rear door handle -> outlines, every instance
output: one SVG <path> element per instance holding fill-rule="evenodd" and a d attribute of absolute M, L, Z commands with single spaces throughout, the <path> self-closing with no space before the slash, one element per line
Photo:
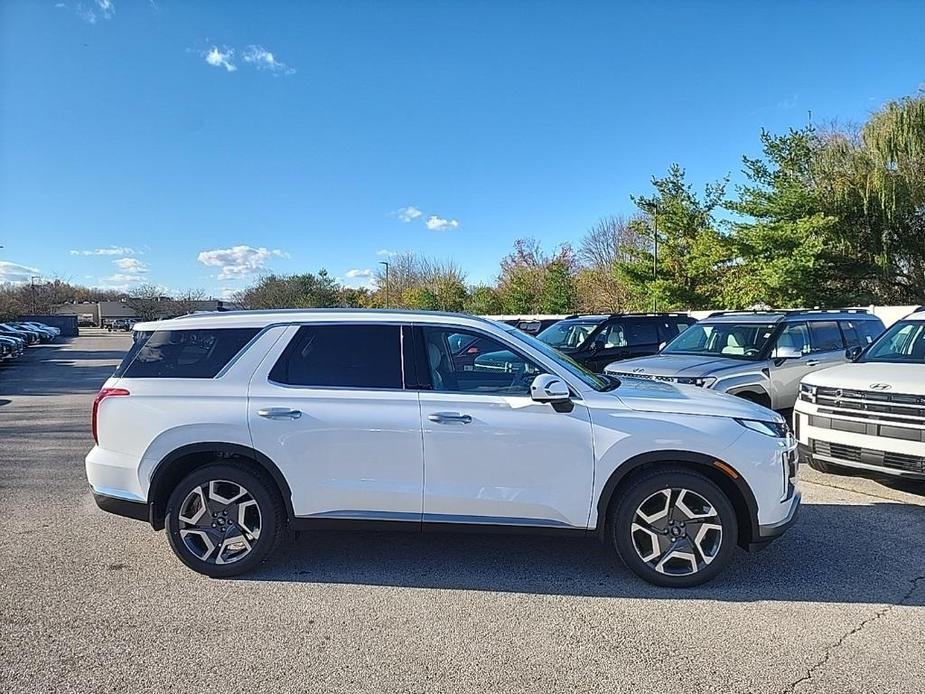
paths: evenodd
<path fill-rule="evenodd" d="M 283 407 L 271 407 L 258 410 L 257 415 L 269 419 L 297 419 L 301 417 L 302 413 L 300 410 Z"/>
<path fill-rule="evenodd" d="M 819 360 L 809 360 L 806 362 L 808 366 L 813 367 L 819 365 Z"/>
<path fill-rule="evenodd" d="M 428 420 L 437 423 L 449 423 L 456 422 L 466 424 L 471 423 L 472 419 L 471 415 L 455 412 L 439 412 L 428 415 Z"/>

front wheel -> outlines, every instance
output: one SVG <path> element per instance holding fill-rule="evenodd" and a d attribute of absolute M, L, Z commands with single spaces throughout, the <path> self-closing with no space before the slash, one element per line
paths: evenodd
<path fill-rule="evenodd" d="M 610 519 L 609 536 L 615 548 L 629 569 L 645 580 L 656 585 L 672 587 L 690 587 L 710 581 L 729 563 L 737 541 L 738 531 L 736 514 L 731 502 L 720 488 L 705 476 L 683 468 L 668 468 L 643 474 L 622 491 Z"/>
<path fill-rule="evenodd" d="M 230 463 L 213 463 L 193 471 L 176 486 L 168 501 L 166 513 L 166 528 L 169 544 L 179 559 L 193 570 L 211 577 L 229 577 L 247 572 L 263 561 L 274 549 L 286 521 L 279 494 L 272 484 L 242 465 Z"/>

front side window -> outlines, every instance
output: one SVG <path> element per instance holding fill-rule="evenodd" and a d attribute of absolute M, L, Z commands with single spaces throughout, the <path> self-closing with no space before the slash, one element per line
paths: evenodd
<path fill-rule="evenodd" d="M 673 340 L 662 350 L 662 354 L 679 354 L 721 356 L 739 359 L 757 359 L 765 349 L 775 329 L 775 324 L 718 322 L 714 323 L 701 322 L 693 325 Z"/>
<path fill-rule="evenodd" d="M 259 328 L 221 328 L 216 329 L 164 330 L 135 333 L 133 345 L 114 375 L 126 378 L 214 378 L 258 332 Z"/>
<path fill-rule="evenodd" d="M 626 341 L 629 346 L 642 346 L 655 344 L 659 344 L 658 332 L 656 323 L 652 321 L 632 320 L 627 322 L 626 327 Z"/>
<path fill-rule="evenodd" d="M 810 353 L 809 331 L 805 322 L 787 323 L 777 340 L 776 345 L 775 356 L 786 351 L 795 350 L 800 354 L 804 355 Z"/>
<path fill-rule="evenodd" d="M 503 395 L 529 395 L 530 386 L 535 376 L 546 371 L 532 361 L 498 341 L 475 333 L 447 328 L 424 327 L 422 331 L 423 337 L 423 352 L 433 391 Z M 478 353 L 470 353 L 466 350 L 456 351 L 452 347 L 461 343 L 478 344 Z"/>
<path fill-rule="evenodd" d="M 542 331 L 537 336 L 539 340 L 557 349 L 574 349 L 580 347 L 601 322 L 600 320 L 564 320 L 556 323 Z"/>
<path fill-rule="evenodd" d="M 329 324 L 325 325 L 305 325 L 300 328 L 269 374 L 270 380 L 285 385 L 316 387 L 399 389 L 403 388 L 400 326 L 394 325 Z"/>
<path fill-rule="evenodd" d="M 811 321 L 809 324 L 811 351 L 815 353 L 837 351 L 845 349 L 840 329 L 835 321 Z"/>
<path fill-rule="evenodd" d="M 864 363 L 868 362 L 899 363 L 925 363 L 925 321 L 900 321 L 892 326 L 878 339 L 867 350 L 858 361 Z"/>
<path fill-rule="evenodd" d="M 595 337 L 595 342 L 602 343 L 604 349 L 624 347 L 628 345 L 624 323 L 615 321 L 610 323 L 602 329 L 599 335 Z"/>

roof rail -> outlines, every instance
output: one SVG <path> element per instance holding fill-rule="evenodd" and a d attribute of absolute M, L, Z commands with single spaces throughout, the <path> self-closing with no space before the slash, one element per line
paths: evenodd
<path fill-rule="evenodd" d="M 610 314 L 610 317 L 686 317 L 690 317 L 689 313 L 681 311 L 676 311 L 672 312 L 622 312 Z"/>
<path fill-rule="evenodd" d="M 792 315 L 815 314 L 837 314 L 841 313 L 860 314 L 867 314 L 870 312 L 865 308 L 796 308 L 798 309 L 740 310 L 723 310 L 710 313 L 707 317 L 710 318 L 718 316 L 743 315 Z"/>

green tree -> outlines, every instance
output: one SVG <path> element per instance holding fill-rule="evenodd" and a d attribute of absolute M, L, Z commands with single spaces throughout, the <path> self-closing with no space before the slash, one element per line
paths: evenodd
<path fill-rule="evenodd" d="M 574 279 L 569 265 L 566 259 L 558 258 L 546 265 L 539 308 L 542 313 L 553 314 L 566 314 L 574 311 L 577 304 L 577 294 Z"/>
<path fill-rule="evenodd" d="M 465 311 L 476 315 L 497 315 L 503 313 L 503 306 L 501 298 L 498 291 L 493 287 L 485 285 L 480 285 L 471 288 L 468 295 L 464 308 Z"/>

